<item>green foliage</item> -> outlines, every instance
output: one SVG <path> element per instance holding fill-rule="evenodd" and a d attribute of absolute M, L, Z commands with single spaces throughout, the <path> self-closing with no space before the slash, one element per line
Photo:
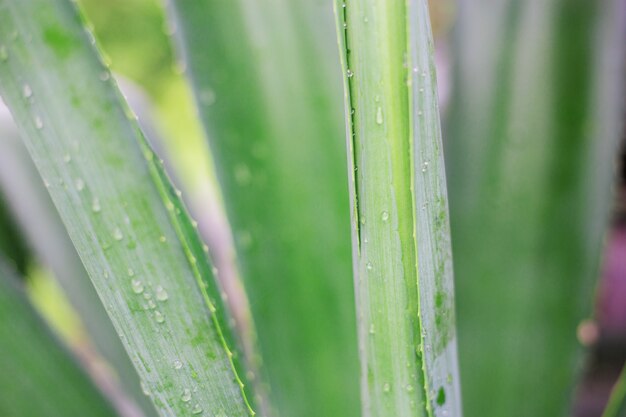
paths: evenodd
<path fill-rule="evenodd" d="M 60 344 L 29 304 L 14 273 L 6 264 L 4 258 L 0 260 L 0 341 L 0 409 L 0 415 L 15 417 L 47 416 L 52 417 L 80 417 L 88 415 L 95 417 L 113 417 L 117 415 L 66 350 Z"/>
<path fill-rule="evenodd" d="M 22 248 L 24 260 L 38 259 L 53 272 L 72 305 L 79 314 L 81 320 L 97 350 L 114 370 L 126 393 L 140 404 L 146 417 L 155 414 L 150 401 L 143 395 L 137 374 L 120 341 L 97 294 L 92 285 L 31 158 L 20 138 L 16 127 L 7 116 L 0 120 L 0 186 L 11 205 L 11 216 L 5 218 L 6 223 L 14 229 L 20 228 L 12 234 L 0 228 L 0 237 L 6 237 L 12 251 Z M 22 237 L 27 241 L 29 250 L 19 244 Z"/>
<path fill-rule="evenodd" d="M 17 2 L 2 0 L 0 4 L 0 47 L 2 53 L 0 65 L 0 90 L 22 132 L 24 141 L 42 177 L 90 277 L 155 406 L 161 415 L 202 414 L 243 416 L 252 414 L 243 391 L 224 307 L 210 266 L 192 222 L 138 128 L 133 113 L 124 105 L 108 70 L 99 60 L 73 6 L 65 1 L 30 0 Z"/>
<path fill-rule="evenodd" d="M 622 96 L 623 28 L 619 21 L 621 1 L 594 2 L 577 0 L 526 1 L 504 0 L 489 3 L 467 0 L 460 2 L 455 51 L 455 91 L 447 133 L 447 151 L 458 306 L 460 359 L 465 410 L 467 417 L 564 416 L 577 367 L 579 350 L 575 329 L 580 320 L 590 314 L 590 302 L 607 215 L 613 171 L 611 162 L 619 135 L 620 103 Z"/>
<path fill-rule="evenodd" d="M 359 415 L 357 354 L 352 281 L 350 267 L 349 215 L 345 170 L 339 70 L 331 9 L 318 2 L 285 0 L 281 1 L 208 2 L 172 1 L 171 6 L 202 121 L 207 132 L 236 245 L 239 265 L 258 333 L 258 344 L 266 377 L 269 382 L 271 403 L 282 416 L 332 416 L 353 417 Z"/>
<path fill-rule="evenodd" d="M 611 394 L 609 401 L 603 414 L 603 417 L 626 417 L 626 367 L 624 367 L 619 378 L 614 387 Z"/>
<path fill-rule="evenodd" d="M 455 339 L 451 249 L 449 239 L 448 212 L 432 42 L 427 4 L 420 0 L 405 3 L 368 0 L 359 0 L 337 4 L 338 24 L 344 61 L 349 152 L 351 172 L 353 239 L 355 262 L 364 416 L 424 416 L 461 415 Z"/>
<path fill-rule="evenodd" d="M 0 143 L 0 185 L 22 232 L 11 231 L 11 219 L 0 225 L 0 248 L 23 270 L 31 251 L 17 244 L 25 236 L 33 251 L 55 272 L 104 356 L 115 366 L 129 397 L 143 389 L 161 416 L 243 417 L 259 413 L 287 417 L 461 417 L 460 386 L 462 381 L 467 417 L 564 416 L 580 354 L 574 328 L 587 313 L 607 214 L 622 99 L 626 1 L 571 0 L 460 0 L 454 51 L 454 90 L 446 140 L 457 289 L 461 378 L 458 373 L 449 222 L 432 41 L 426 1 L 335 0 L 346 104 L 347 156 L 342 138 L 341 73 L 329 0 L 169 1 L 172 19 L 163 32 L 158 28 L 165 19 L 152 0 L 114 1 L 123 18 L 111 15 L 108 2 L 85 0 L 97 25 L 120 24 L 99 32 L 122 71 L 145 84 L 177 139 L 198 137 L 196 124 L 172 120 L 193 117 L 183 93 L 181 73 L 187 71 L 216 168 L 236 248 L 236 263 L 250 301 L 251 313 L 243 299 L 228 300 L 244 307 L 241 339 L 248 355 L 246 369 L 236 345 L 225 296 L 216 283 L 216 272 L 189 215 L 118 91 L 109 69 L 94 49 L 95 41 L 69 0 L 0 0 L 0 88 L 61 221 L 10 140 Z M 64 415 L 114 416 L 110 406 L 43 325 L 0 264 L 0 414 L 4 416 Z M 186 141 L 176 161 L 206 161 L 203 146 Z M 605 417 L 622 416 L 624 380 L 617 385 Z M 174 78 L 172 49 L 161 46 L 174 34 L 182 52 Z M 188 180 L 202 171 L 183 162 L 180 173 Z M 359 403 L 358 350 L 361 358 L 361 399 Z M 230 242 L 219 251 L 231 253 Z M 155 411 L 144 405 L 147 417 Z"/>

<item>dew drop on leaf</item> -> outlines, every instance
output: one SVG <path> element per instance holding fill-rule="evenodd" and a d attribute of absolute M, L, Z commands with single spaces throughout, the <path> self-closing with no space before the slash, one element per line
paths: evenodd
<path fill-rule="evenodd" d="M 101 72 L 99 76 L 99 79 L 104 82 L 109 80 L 110 78 L 110 74 L 108 70 L 105 70 Z"/>
<path fill-rule="evenodd" d="M 24 84 L 23 86 L 22 93 L 24 98 L 29 98 L 31 97 L 33 93 L 31 88 L 29 84 Z"/>
<path fill-rule="evenodd" d="M 381 218 L 383 222 L 387 222 L 389 218 L 389 213 L 387 211 L 383 211 L 381 214 Z"/>
<path fill-rule="evenodd" d="M 388 393 L 391 391 L 391 387 L 389 383 L 384 383 L 383 386 L 383 392 Z"/>
<path fill-rule="evenodd" d="M 149 396 L 151 395 L 151 393 L 146 384 L 143 380 L 139 382 L 141 383 L 140 384 L 141 388 L 144 395 Z"/>
<path fill-rule="evenodd" d="M 162 323 L 166 320 L 165 319 L 163 315 L 160 311 L 155 311 L 154 316 L 155 314 L 155 319 L 157 323 Z"/>
<path fill-rule="evenodd" d="M 201 104 L 206 106 L 210 106 L 214 104 L 216 100 L 216 96 L 215 92 L 211 89 L 210 88 L 206 88 L 202 90 L 201 90 L 199 94 L 199 100 Z"/>
<path fill-rule="evenodd" d="M 181 361 L 179 360 L 175 360 L 173 363 L 173 365 L 174 369 L 178 369 L 177 370 L 182 368 L 182 366 L 183 366 Z"/>
<path fill-rule="evenodd" d="M 184 389 L 183 393 L 181 395 L 181 401 L 187 403 L 185 402 L 189 402 L 191 399 L 191 391 L 188 389 Z"/>
<path fill-rule="evenodd" d="M 196 403 L 191 412 L 195 415 L 201 414 L 203 411 L 202 407 L 198 404 Z"/>
<path fill-rule="evenodd" d="M 140 294 L 144 291 L 144 287 L 143 283 L 139 280 L 135 279 L 134 278 L 131 282 L 132 289 L 134 293 L 139 294 Z"/>
<path fill-rule="evenodd" d="M 100 203 L 98 198 L 94 197 L 92 201 L 92 203 L 91 208 L 94 213 L 98 213 L 102 210 L 101 209 Z"/>
<path fill-rule="evenodd" d="M 167 292 L 163 287 L 159 285 L 159 286 L 156 287 L 156 299 L 159 301 L 164 301 L 168 300 L 169 296 Z"/>
<path fill-rule="evenodd" d="M 236 164 L 234 175 L 235 173 L 235 180 L 240 186 L 244 186 L 249 184 L 252 178 L 252 176 L 248 166 L 242 163 Z"/>
<path fill-rule="evenodd" d="M 44 125 L 42 120 L 39 116 L 35 116 L 34 121 L 34 122 L 36 129 L 40 130 L 43 129 Z"/>
<path fill-rule="evenodd" d="M 384 120 L 382 107 L 378 106 L 377 108 L 376 115 L 376 122 L 378 125 L 382 125 Z"/>
<path fill-rule="evenodd" d="M 122 240 L 123 238 L 123 234 L 119 227 L 116 227 L 113 231 L 112 235 L 115 240 L 118 241 Z"/>

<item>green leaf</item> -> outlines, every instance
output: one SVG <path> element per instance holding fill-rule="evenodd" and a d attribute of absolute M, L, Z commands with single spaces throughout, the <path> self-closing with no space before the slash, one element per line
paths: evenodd
<path fill-rule="evenodd" d="M 19 136 L 17 128 L 9 117 L 7 109 L 7 118 L 0 117 L 0 187 L 11 207 L 13 226 L 19 228 L 33 253 L 28 253 L 29 257 L 36 253 L 38 259 L 51 269 L 80 318 L 97 350 L 114 370 L 126 393 L 130 395 L 141 407 L 145 416 L 156 415 L 151 403 L 142 392 L 137 374 L 109 319 L 64 227 L 36 168 Z M 5 108 L 1 102 L 0 115 Z"/>
<path fill-rule="evenodd" d="M 607 405 L 602 417 L 626 417 L 626 367 L 624 367 L 617 382 L 616 383 L 612 391 Z"/>
<path fill-rule="evenodd" d="M 24 273 L 28 264 L 29 254 L 23 237 L 15 224 L 9 210 L 7 198 L 4 194 L 0 192 L 0 252 L 6 259 L 11 261 L 15 266 L 19 273 Z"/>
<path fill-rule="evenodd" d="M 452 265 L 447 201 L 431 29 L 426 1 L 392 2 L 373 0 L 351 0 L 345 3 L 337 3 L 338 26 L 344 63 L 352 200 L 352 223 L 361 362 L 362 399 L 365 416 L 460 416 L 459 378 L 457 368 Z"/>
<path fill-rule="evenodd" d="M 358 362 L 350 255 L 348 194 L 345 179 L 345 151 L 342 138 L 341 84 L 330 4 L 305 0 L 259 1 L 181 1 L 170 4 L 177 23 L 176 27 L 194 87 L 200 115 L 208 135 L 235 240 L 240 270 L 250 301 L 266 376 L 271 388 L 271 402 L 283 416 L 304 417 L 334 416 L 355 417 L 359 415 L 358 388 Z"/>
<path fill-rule="evenodd" d="M 21 417 L 44 416 L 51 417 L 80 417 L 84 416 L 103 417 L 113 417 L 117 415 L 67 351 L 57 340 L 29 303 L 21 289 L 17 277 L 5 264 L 4 259 L 0 259 L 0 341 L 0 392 L 0 416 Z"/>
<path fill-rule="evenodd" d="M 91 44 L 93 38 L 83 28 L 73 5 L 67 1 L 22 0 L 18 1 L 0 0 L 0 90 L 22 132 L 25 144 L 40 172 L 80 257 L 118 333 L 159 413 L 164 416 L 208 413 L 212 415 L 244 416 L 253 414 L 243 392 L 225 310 L 210 266 L 192 222 L 136 124 L 134 114 L 124 104 L 107 68 L 99 60 Z"/>
<path fill-rule="evenodd" d="M 460 360 L 466 415 L 470 417 L 560 416 L 566 412 L 580 351 L 576 338 L 576 325 L 588 315 L 607 216 L 623 98 L 623 75 L 624 3 L 619 0 L 592 2 L 581 0 L 518 1 L 512 0 L 489 2 L 465 0 L 460 3 L 454 59 L 457 64 L 447 144 L 453 238 L 457 279 Z"/>

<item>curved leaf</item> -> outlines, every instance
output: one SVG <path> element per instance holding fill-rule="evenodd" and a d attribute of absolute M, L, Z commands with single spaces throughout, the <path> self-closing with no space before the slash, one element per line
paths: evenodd
<path fill-rule="evenodd" d="M 73 5 L 66 1 L 29 0 L 23 1 L 1 0 L 0 5 L 0 90 L 23 134 L 23 139 L 42 177 L 90 277 L 158 412 L 164 416 L 196 414 L 243 416 L 253 414 L 243 392 L 243 384 L 238 372 L 225 310 L 208 261 L 192 222 L 136 124 L 135 117 L 123 102 L 107 68 L 98 60 L 91 44 L 93 40 L 83 28 Z"/>

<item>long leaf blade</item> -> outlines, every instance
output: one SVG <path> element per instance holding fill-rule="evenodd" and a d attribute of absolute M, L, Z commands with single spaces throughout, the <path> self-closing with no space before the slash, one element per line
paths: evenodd
<path fill-rule="evenodd" d="M 622 417 L 626 416 L 626 367 L 624 367 L 612 391 L 606 408 L 601 417 Z"/>
<path fill-rule="evenodd" d="M 66 1 L 26 0 L 20 2 L 4 0 L 0 2 L 0 41 L 2 53 L 0 64 L 0 90 L 18 125 L 24 133 L 23 137 L 91 279 L 115 327 L 159 413 L 164 416 L 199 414 L 242 416 L 253 414 L 243 393 L 243 383 L 235 369 L 231 337 L 221 299 L 201 243 L 184 208 L 138 128 L 133 114 L 122 102 L 109 72 L 98 59 L 73 5 Z"/>
<path fill-rule="evenodd" d="M 505 0 L 487 3 L 465 0 L 460 2 L 455 54 L 456 72 L 447 144 L 455 266 L 457 274 L 460 360 L 465 409 L 467 416 L 565 416 L 580 350 L 575 329 L 580 320 L 589 315 L 593 281 L 607 217 L 616 148 L 623 97 L 624 1 L 595 2 L 562 0 L 521 2 Z M 485 392 L 494 392 L 485 407 Z"/>
<path fill-rule="evenodd" d="M 431 32 L 427 4 L 420 0 L 405 3 L 362 0 L 353 0 L 337 5 L 341 48 L 344 58 L 351 182 L 355 281 L 357 295 L 361 360 L 362 400 L 365 416 L 460 416 L 459 380 L 457 366 L 451 255 L 446 189 Z"/>
<path fill-rule="evenodd" d="M 141 408 L 145 416 L 156 415 L 152 404 L 143 394 L 137 374 L 112 325 L 110 320 L 93 287 L 42 181 L 32 160 L 20 138 L 18 129 L 10 118 L 4 103 L 0 102 L 0 189 L 5 195 L 12 214 L 11 221 L 18 226 L 32 252 L 29 256 L 36 255 L 41 262 L 51 269 L 80 318 L 97 350 L 115 371 L 123 389 Z"/>
<path fill-rule="evenodd" d="M 210 142 L 230 222 L 233 228 L 240 270 L 249 298 L 258 334 L 258 340 L 273 405 L 283 416 L 336 416 L 355 417 L 359 415 L 357 359 L 353 296 L 351 284 L 348 198 L 345 184 L 342 134 L 340 80 L 335 46 L 331 3 L 286 0 L 276 1 L 170 1 L 189 73 L 193 82 L 200 114 Z"/>
<path fill-rule="evenodd" d="M 18 279 L 0 258 L 0 415 L 15 417 L 30 417 L 40 415 L 52 417 L 78 417 L 87 415 L 97 417 L 113 417 L 117 415 L 88 378 L 68 352 L 53 335 L 32 307 L 19 287 Z"/>

